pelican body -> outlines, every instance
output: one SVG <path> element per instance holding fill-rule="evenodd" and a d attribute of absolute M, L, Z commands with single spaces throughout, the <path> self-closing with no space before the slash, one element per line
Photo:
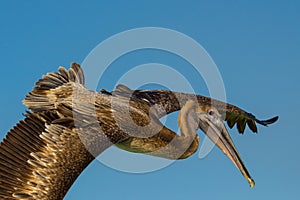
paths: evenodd
<path fill-rule="evenodd" d="M 4 139 L 0 144 L 0 199 L 42 199 L 53 200 L 62 199 L 81 172 L 100 154 L 106 149 L 113 145 L 127 151 L 162 157 L 168 159 L 183 159 L 189 157 L 197 150 L 199 143 L 199 138 L 196 131 L 199 128 L 219 147 L 240 171 L 253 188 L 254 182 L 242 161 L 222 120 L 226 120 L 231 129 L 236 123 L 239 132 L 243 133 L 247 124 L 253 132 L 257 132 L 256 122 L 265 126 L 276 121 L 278 117 L 263 121 L 257 119 L 252 115 L 237 107 L 223 102 L 199 95 L 181 93 L 164 90 L 140 90 L 134 91 L 120 84 L 112 93 L 102 89 L 100 93 L 88 90 L 84 86 L 84 75 L 80 66 L 72 62 L 70 70 L 60 67 L 58 71 L 46 74 L 38 81 L 33 89 L 26 97 L 23 102 L 30 111 L 25 114 L 25 118 L 9 131 Z M 182 110 L 177 120 L 182 134 L 178 135 L 160 123 L 159 118 L 177 110 Z"/>

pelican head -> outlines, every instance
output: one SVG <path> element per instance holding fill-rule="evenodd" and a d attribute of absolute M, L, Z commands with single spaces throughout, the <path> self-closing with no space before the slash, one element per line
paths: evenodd
<path fill-rule="evenodd" d="M 222 117 L 219 113 L 217 109 L 211 106 L 202 106 L 191 100 L 186 103 L 184 111 L 179 118 L 182 122 L 180 127 L 182 133 L 191 132 L 195 132 L 195 129 L 200 128 L 223 152 L 233 163 L 240 171 L 249 183 L 250 187 L 254 187 L 255 183 L 248 172 L 229 134 L 223 122 L 224 119 Z"/>

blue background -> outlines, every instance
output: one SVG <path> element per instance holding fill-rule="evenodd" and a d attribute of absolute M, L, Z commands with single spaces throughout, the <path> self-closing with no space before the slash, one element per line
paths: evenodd
<path fill-rule="evenodd" d="M 59 65 L 67 66 L 73 61 L 81 63 L 88 54 L 98 43 L 115 34 L 133 28 L 151 26 L 165 27 L 179 31 L 191 37 L 204 46 L 218 66 L 224 81 L 228 101 L 241 107 L 261 118 L 267 118 L 277 114 L 281 117 L 277 123 L 267 128 L 259 126 L 259 134 L 252 134 L 248 129 L 244 135 L 238 135 L 236 128 L 230 131 L 241 155 L 256 182 L 255 189 L 250 189 L 247 183 L 229 160 L 216 147 L 206 158 L 201 160 L 195 155 L 185 160 L 176 162 L 170 166 L 161 170 L 144 174 L 133 174 L 121 172 L 111 169 L 96 161 L 85 170 L 70 190 L 65 199 L 272 199 L 298 199 L 299 193 L 300 166 L 299 145 L 300 138 L 299 129 L 299 114 L 300 20 L 300 5 L 299 1 L 234 1 L 153 1 L 90 1 L 86 4 L 81 1 L 12 1 L 0 2 L 0 47 L 1 67 L 0 84 L 1 88 L 0 109 L 0 137 L 4 137 L 6 133 L 22 116 L 26 109 L 21 102 L 24 97 L 31 89 L 35 81 L 47 72 L 56 70 Z M 134 56 L 124 57 L 123 64 L 135 66 L 135 63 L 161 61 L 170 65 L 186 64 L 169 60 L 170 56 L 157 53 L 145 52 L 142 60 L 138 53 Z M 199 92 L 207 94 L 206 86 L 199 85 Z M 177 126 L 175 121 L 169 126 L 175 130 Z"/>

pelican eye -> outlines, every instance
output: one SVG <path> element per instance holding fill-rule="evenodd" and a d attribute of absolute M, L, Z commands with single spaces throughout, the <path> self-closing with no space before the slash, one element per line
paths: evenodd
<path fill-rule="evenodd" d="M 212 116 L 216 114 L 215 113 L 213 110 L 209 110 L 208 113 L 208 114 Z"/>

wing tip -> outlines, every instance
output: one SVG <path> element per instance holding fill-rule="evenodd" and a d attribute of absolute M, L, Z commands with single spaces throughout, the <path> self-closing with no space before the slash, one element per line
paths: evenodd
<path fill-rule="evenodd" d="M 275 116 L 275 117 L 265 120 L 261 120 L 255 119 L 255 121 L 259 124 L 266 126 L 269 126 L 267 125 L 272 124 L 276 122 L 279 118 L 279 116 Z"/>

